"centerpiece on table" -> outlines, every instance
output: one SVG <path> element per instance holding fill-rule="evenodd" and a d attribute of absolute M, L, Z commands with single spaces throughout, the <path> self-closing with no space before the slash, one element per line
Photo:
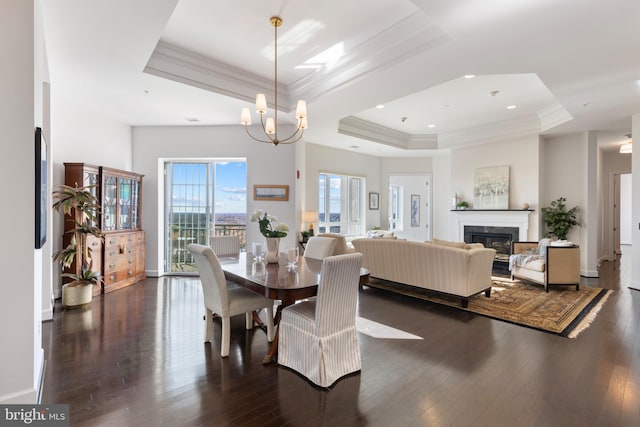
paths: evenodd
<path fill-rule="evenodd" d="M 282 223 L 275 225 L 278 219 L 274 216 L 270 215 L 262 210 L 258 209 L 251 214 L 250 221 L 253 222 L 258 222 L 261 234 L 266 237 L 267 247 L 266 259 L 267 263 L 277 263 L 279 258 L 279 247 L 280 239 L 287 236 L 289 229 L 286 224 Z"/>

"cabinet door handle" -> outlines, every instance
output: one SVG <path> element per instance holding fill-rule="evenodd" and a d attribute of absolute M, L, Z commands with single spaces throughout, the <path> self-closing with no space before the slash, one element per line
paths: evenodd
<path fill-rule="evenodd" d="M 110 269 L 111 268 L 114 268 L 116 266 L 114 265 L 116 264 L 113 263 L 109 264 Z"/>
<path fill-rule="evenodd" d="M 110 277 L 110 281 L 114 281 L 115 279 L 115 275 L 111 275 Z"/>

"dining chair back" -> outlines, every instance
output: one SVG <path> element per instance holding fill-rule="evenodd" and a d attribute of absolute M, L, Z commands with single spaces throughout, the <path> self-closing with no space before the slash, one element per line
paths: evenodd
<path fill-rule="evenodd" d="M 230 342 L 230 317 L 245 313 L 246 329 L 250 330 L 253 326 L 252 312 L 264 308 L 266 309 L 267 336 L 269 343 L 273 340 L 274 335 L 273 316 L 273 300 L 264 297 L 241 287 L 229 289 L 219 261 L 213 250 L 209 247 L 197 244 L 190 244 L 186 246 L 197 263 L 204 298 L 206 326 L 205 331 L 205 342 L 213 340 L 213 324 L 214 313 L 221 317 L 222 321 L 221 350 L 221 357 L 228 357 Z"/>
<path fill-rule="evenodd" d="M 238 257 L 240 252 L 240 240 L 238 236 L 215 236 L 211 238 L 211 247 L 214 252 L 218 258 L 223 257 Z"/>
<path fill-rule="evenodd" d="M 323 259 L 327 257 L 332 255 L 336 244 L 336 240 L 332 238 L 326 237 L 311 237 L 307 242 L 303 256 L 306 258 L 319 259 Z"/>
<path fill-rule="evenodd" d="M 316 298 L 294 304 L 283 309 L 279 326 L 278 359 L 279 364 L 297 371 L 318 386 L 328 387 L 340 378 L 361 369 L 361 360 L 356 323 L 356 314 L 360 274 L 363 256 L 359 253 L 353 253 L 328 257 L 323 260 Z"/>

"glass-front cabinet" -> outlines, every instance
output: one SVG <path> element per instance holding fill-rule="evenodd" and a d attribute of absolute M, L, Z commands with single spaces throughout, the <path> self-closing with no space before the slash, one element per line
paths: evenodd
<path fill-rule="evenodd" d="M 72 186 L 92 186 L 91 190 L 100 202 L 101 210 L 98 220 L 105 235 L 104 243 L 96 238 L 92 250 L 94 255 L 92 269 L 101 273 L 104 281 L 99 292 L 108 292 L 137 282 L 145 278 L 145 238 L 141 220 L 142 184 L 143 175 L 110 168 L 79 163 L 65 163 L 65 184 Z M 73 221 L 65 221 L 65 232 L 73 228 Z"/>

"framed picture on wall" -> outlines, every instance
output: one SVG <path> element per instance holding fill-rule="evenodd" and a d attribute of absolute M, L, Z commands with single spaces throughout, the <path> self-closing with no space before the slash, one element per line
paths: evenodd
<path fill-rule="evenodd" d="M 410 217 L 411 221 L 411 227 L 420 227 L 420 195 L 411 195 Z"/>
<path fill-rule="evenodd" d="M 289 201 L 289 185 L 253 185 L 253 200 L 272 201 Z"/>
<path fill-rule="evenodd" d="M 379 193 L 375 192 L 370 192 L 369 195 L 369 209 L 372 210 L 378 210 L 379 208 Z"/>
<path fill-rule="evenodd" d="M 41 128 L 35 128 L 35 248 L 40 249 L 45 244 L 47 235 L 47 145 Z"/>

